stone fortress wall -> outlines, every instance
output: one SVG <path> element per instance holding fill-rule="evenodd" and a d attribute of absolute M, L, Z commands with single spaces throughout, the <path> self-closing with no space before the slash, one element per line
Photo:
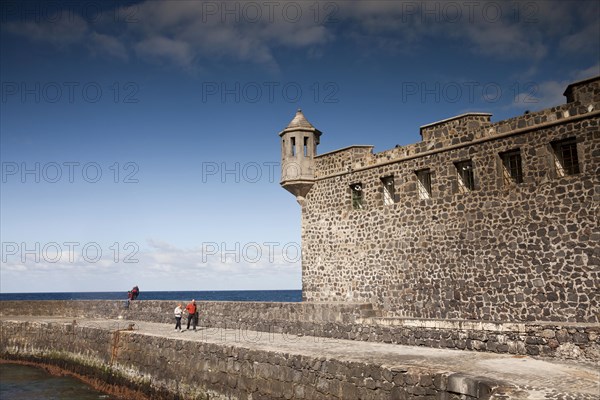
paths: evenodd
<path fill-rule="evenodd" d="M 569 85 L 565 94 L 569 103 L 491 124 L 489 114 L 477 113 L 467 114 L 421 127 L 422 142 L 373 154 L 371 146 L 353 146 L 314 157 L 314 182 L 302 202 L 303 296 L 307 302 L 369 302 L 388 317 L 462 319 L 522 322 L 526 321 L 599 322 L 600 244 L 600 77 Z M 557 169 L 557 142 L 572 138 L 576 141 L 578 172 L 570 175 Z M 505 183 L 503 153 L 517 150 L 521 159 L 523 183 Z M 461 190 L 456 162 L 470 160 L 474 178 L 473 190 Z M 416 172 L 429 168 L 431 180 L 431 198 L 420 198 Z M 385 204 L 382 178 L 393 178 L 394 204 Z M 362 184 L 362 207 L 354 209 L 351 185 Z"/>

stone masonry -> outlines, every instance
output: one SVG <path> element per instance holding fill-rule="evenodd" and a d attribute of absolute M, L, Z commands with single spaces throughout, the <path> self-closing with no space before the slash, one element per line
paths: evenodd
<path fill-rule="evenodd" d="M 536 360 L 535 358 L 394 345 L 382 343 L 371 343 L 252 331 L 201 329 L 196 332 L 174 332 L 172 324 L 145 322 L 138 320 L 18 316 L 0 318 L 0 359 L 58 367 L 114 394 L 128 394 L 124 398 L 134 399 L 197 400 L 217 399 L 264 400 L 273 399 L 342 400 L 437 399 L 451 400 L 480 399 L 596 399 L 598 368 L 592 364 Z"/>
<path fill-rule="evenodd" d="M 309 302 L 370 302 L 386 317 L 458 319 L 523 322 L 540 321 L 599 323 L 600 244 L 600 76 L 569 85 L 565 93 L 567 104 L 493 123 L 487 113 L 469 113 L 421 127 L 422 142 L 373 154 L 371 146 L 353 146 L 315 156 L 300 149 L 289 151 L 283 146 L 282 166 L 299 165 L 297 189 L 288 169 L 283 171 L 285 188 L 296 195 L 302 207 L 302 243 L 303 299 Z M 315 129 L 300 112 L 281 134 L 283 140 L 295 136 L 298 144 Z"/>
<path fill-rule="evenodd" d="M 495 322 L 437 319 L 391 318 L 378 317 L 370 304 L 304 302 L 300 303 L 244 302 L 220 302 L 198 301 L 200 313 L 200 326 L 215 332 L 226 329 L 235 331 L 239 337 L 247 336 L 246 332 L 250 331 L 277 334 L 310 336 L 335 339 L 385 343 L 514 355 L 598 362 L 600 358 L 600 325 L 587 323 L 536 322 Z M 173 323 L 173 309 L 178 301 L 136 301 L 125 307 L 126 301 L 0 301 L 0 318 L 22 317 L 26 319 L 45 317 L 65 317 L 78 320 L 105 318 L 119 320 L 124 324 L 132 320 L 169 324 Z"/>
<path fill-rule="evenodd" d="M 57 320 L 49 322 L 0 321 L 1 326 L 6 335 L 0 339 L 0 355 L 6 359 L 53 365 L 89 378 L 110 382 L 115 386 L 123 386 L 135 393 L 143 394 L 142 398 L 174 400 L 238 399 L 242 400 L 299 399 L 317 400 L 336 399 L 394 399 L 417 398 L 470 399 L 487 398 L 501 384 L 496 381 L 458 374 L 446 373 L 438 369 L 408 366 L 381 366 L 363 361 L 343 361 L 307 354 L 297 354 L 279 351 L 273 344 L 277 338 L 266 340 L 255 335 L 243 341 L 223 340 L 205 332 L 195 335 L 168 337 L 160 325 L 140 324 L 131 330 L 119 328 L 117 321 L 99 320 L 80 323 Z M 508 385 L 500 390 L 502 394 L 511 389 Z M 502 396 L 517 399 L 521 396 Z"/>

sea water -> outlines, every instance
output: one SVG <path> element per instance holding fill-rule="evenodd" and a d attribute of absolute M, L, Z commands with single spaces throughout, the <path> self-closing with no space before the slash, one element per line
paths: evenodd
<path fill-rule="evenodd" d="M 246 301 L 269 302 L 300 302 L 302 295 L 301 290 L 263 290 L 221 291 L 144 291 L 142 287 L 138 300 L 163 300 L 188 301 L 192 299 L 199 301 Z M 0 293 L 0 300 L 127 300 L 127 291 L 121 292 L 75 292 L 69 293 L 65 292 L 55 293 Z"/>
<path fill-rule="evenodd" d="M 8 363 L 10 364 L 0 364 L 0 399 L 7 400 L 112 400 L 116 398 L 95 390 L 86 384 L 73 377 L 67 376 L 54 376 L 40 368 Z"/>

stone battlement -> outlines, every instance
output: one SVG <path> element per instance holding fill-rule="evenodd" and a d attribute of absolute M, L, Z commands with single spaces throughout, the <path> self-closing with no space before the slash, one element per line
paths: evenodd
<path fill-rule="evenodd" d="M 577 120 L 588 117 L 597 116 L 600 111 L 600 76 L 569 85 L 565 93 L 568 103 L 536 112 L 529 112 L 523 115 L 493 123 L 489 120 L 493 114 L 485 113 L 467 113 L 425 125 L 420 128 L 421 142 L 395 148 L 376 153 L 372 153 L 373 145 L 351 146 L 315 156 L 315 179 L 321 179 L 385 165 L 391 162 L 402 162 L 418 157 L 425 157 L 435 152 L 451 150 L 457 146 L 465 146 L 475 142 L 499 140 L 511 134 L 518 135 L 564 123 L 570 120 Z"/>

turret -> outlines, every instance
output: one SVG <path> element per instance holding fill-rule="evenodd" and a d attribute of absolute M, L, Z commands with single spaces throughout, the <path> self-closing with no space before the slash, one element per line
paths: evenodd
<path fill-rule="evenodd" d="M 314 158 L 316 154 L 316 148 L 319 143 L 321 132 L 315 128 L 305 117 L 300 109 L 298 109 L 295 116 L 285 129 L 279 133 L 281 140 L 281 153 L 282 157 L 281 168 L 281 179 L 280 183 L 283 187 L 294 195 L 299 203 L 303 204 L 304 199 L 314 183 Z"/>

